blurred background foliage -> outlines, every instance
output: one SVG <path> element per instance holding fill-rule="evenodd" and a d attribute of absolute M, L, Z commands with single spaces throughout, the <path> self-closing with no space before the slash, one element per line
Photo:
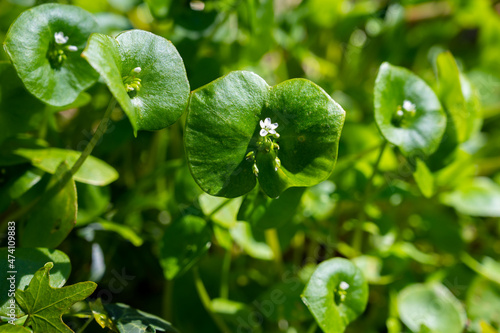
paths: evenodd
<path fill-rule="evenodd" d="M 229 204 L 213 216 L 209 213 L 223 201 L 205 195 L 194 183 L 185 162 L 182 138 L 184 118 L 169 128 L 156 132 L 142 132 L 134 139 L 128 119 L 117 108 L 112 115 L 114 122 L 93 154 L 119 170 L 120 178 L 106 188 L 77 183 L 79 208 L 76 228 L 59 247 L 71 258 L 73 271 L 68 284 L 89 279 L 99 283 L 97 294 L 105 301 L 122 302 L 170 320 L 181 332 L 218 332 L 200 301 L 190 272 L 172 281 L 166 281 L 158 258 L 162 256 L 164 230 L 185 214 L 212 217 L 213 245 L 199 263 L 199 271 L 212 298 L 219 293 L 221 278 L 231 301 L 220 300 L 214 308 L 234 330 L 249 325 L 254 332 L 306 332 L 314 320 L 298 297 L 315 264 L 327 258 L 340 255 L 353 259 L 363 270 L 370 283 L 369 305 L 362 317 L 348 327 L 348 332 L 401 332 L 395 309 L 395 294 L 408 284 L 440 280 L 467 307 L 470 332 L 481 332 L 480 319 L 499 329 L 500 288 L 486 278 L 500 279 L 500 211 L 500 1 L 484 0 L 408 1 L 370 0 L 192 0 L 67 0 L 58 3 L 71 3 L 94 13 L 104 33 L 113 34 L 132 28 L 147 30 L 171 40 L 183 57 L 192 91 L 233 70 L 253 70 L 273 85 L 290 78 L 306 77 L 324 88 L 346 110 L 347 116 L 340 144 L 338 163 L 330 181 L 272 203 L 265 217 L 248 223 L 236 221 L 239 204 Z M 446 49 L 452 52 L 462 72 L 469 78 L 479 99 L 484 121 L 481 131 L 463 144 L 452 163 L 432 175 L 434 190 L 430 198 L 423 197 L 413 178 L 414 163 L 393 149 L 385 151 L 380 162 L 380 171 L 372 180 L 374 185 L 367 189 L 382 140 L 373 118 L 373 88 L 378 68 L 383 61 L 409 68 L 436 89 L 435 58 Z M 54 110 L 34 100 L 22 117 L 27 126 L 17 129 L 56 147 L 83 151 L 111 96 L 104 84 L 99 82 L 88 91 L 93 97 L 68 110 Z M 16 17 L 28 7 L 51 1 L 21 0 L 0 0 L 0 42 Z M 278 233 L 282 259 L 275 256 L 259 223 L 281 220 Z M 266 315 L 270 291 L 282 290 L 288 301 Z M 1 168 L 0 184 L 30 169 L 29 164 Z M 30 98 L 22 86 L 14 87 L 15 78 L 6 69 L 0 79 L 19 90 L 18 99 Z M 353 231 L 361 220 L 365 237 L 352 245 Z M 0 49 L 0 61 L 9 59 Z"/>

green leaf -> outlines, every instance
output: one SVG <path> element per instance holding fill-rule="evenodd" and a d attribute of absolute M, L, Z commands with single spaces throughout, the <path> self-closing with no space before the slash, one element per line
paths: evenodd
<path fill-rule="evenodd" d="M 21 326 L 13 325 L 9 324 L 5 324 L 5 325 L 0 326 L 0 332 L 3 333 L 31 333 L 32 331 L 25 327 Z"/>
<path fill-rule="evenodd" d="M 65 162 L 72 167 L 82 153 L 76 151 L 57 148 L 35 149 L 19 148 L 14 151 L 14 154 L 21 156 L 31 161 L 34 166 L 49 173 L 54 174 L 58 166 L 63 162 Z M 104 186 L 109 184 L 117 179 L 119 175 L 115 169 L 103 161 L 93 156 L 88 156 L 84 163 L 74 176 L 75 180 L 91 185 Z"/>
<path fill-rule="evenodd" d="M 469 181 L 465 181 L 452 192 L 443 194 L 440 200 L 445 204 L 453 207 L 462 214 L 473 216 L 496 217 L 500 217 L 500 186 L 490 179 L 485 177 L 478 177 Z"/>
<path fill-rule="evenodd" d="M 97 286 L 95 283 L 88 281 L 60 288 L 53 288 L 50 284 L 49 272 L 54 266 L 51 261 L 42 268 L 38 270 L 35 274 L 26 290 L 17 290 L 16 295 L 16 299 L 21 307 L 28 316 L 27 323 L 36 332 L 73 332 L 62 320 L 62 316 L 73 304 L 86 298 L 91 295 Z"/>
<path fill-rule="evenodd" d="M 416 161 L 416 169 L 413 175 L 416 183 L 422 193 L 426 198 L 431 198 L 435 191 L 434 184 L 434 179 L 432 174 L 425 163 L 421 159 L 417 158 Z"/>
<path fill-rule="evenodd" d="M 52 177 L 50 181 L 42 198 L 34 207 L 26 218 L 27 221 L 20 236 L 20 241 L 23 246 L 30 247 L 42 247 L 55 248 L 64 240 L 71 231 L 76 223 L 77 205 L 77 196 L 75 183 L 72 178 L 67 181 L 65 179 L 69 170 L 68 166 L 63 162 Z M 59 192 L 55 187 L 59 187 L 59 182 L 66 182 Z"/>
<path fill-rule="evenodd" d="M 187 271 L 192 265 L 196 263 L 199 258 L 207 252 L 211 245 L 211 234 L 210 229 L 204 219 L 196 216 L 188 215 L 178 220 L 174 221 L 166 230 L 160 243 L 160 263 L 163 268 L 164 275 L 169 280 L 171 280 Z"/>
<path fill-rule="evenodd" d="M 137 30 L 132 30 L 123 33 L 114 38 L 98 33 L 92 35 L 83 55 L 103 78 L 113 95 L 129 118 L 136 134 L 138 130 L 158 130 L 171 125 L 181 116 L 187 105 L 190 89 L 182 59 L 171 42 L 161 37 L 145 31 Z"/>
<path fill-rule="evenodd" d="M 6 139 L 20 133 L 31 131 L 35 131 L 43 121 L 45 116 L 43 103 L 38 100 L 26 91 L 13 66 L 6 62 L 0 62 L 0 144 Z"/>
<path fill-rule="evenodd" d="M 14 252 L 16 269 L 16 289 L 24 290 L 28 286 L 36 271 L 42 266 L 49 261 L 54 263 L 53 273 L 50 280 L 50 285 L 55 288 L 62 287 L 66 282 L 71 270 L 71 265 L 70 260 L 66 254 L 58 250 L 43 248 L 19 248 Z M 8 297 L 7 292 L 0 294 L 0 315 L 7 316 L 8 310 Z M 0 248 L 0 258 L 8 259 L 8 252 L 8 248 Z M 1 281 L 6 281 L 8 274 L 6 269 L 0 270 L 0 277 Z M 16 313 L 20 313 L 20 309 L 16 306 Z"/>
<path fill-rule="evenodd" d="M 97 80 L 98 75 L 80 55 L 91 33 L 98 30 L 97 23 L 91 14 L 77 6 L 54 4 L 44 4 L 28 10 L 22 13 L 11 26 L 7 34 L 4 44 L 5 51 L 10 57 L 19 76 L 28 90 L 35 96 L 48 104 L 59 106 L 70 104 L 77 98 L 80 93 L 91 86 Z M 63 33 L 61 44 L 56 42 L 55 33 Z M 70 46 L 78 48 L 74 51 L 68 50 Z M 67 41 L 63 42 L 67 36 Z"/>
<path fill-rule="evenodd" d="M 236 71 L 192 92 L 188 110 L 185 135 L 186 153 L 191 172 L 198 185 L 206 192 L 212 195 L 228 197 L 235 197 L 245 194 L 255 187 L 257 177 L 264 192 L 271 197 L 276 197 L 289 187 L 313 186 L 329 177 L 336 162 L 338 143 L 346 112 L 319 87 L 310 81 L 299 79 L 286 81 L 271 88 L 263 79 L 251 72 Z M 261 130 L 260 122 L 270 117 L 272 123 L 278 123 L 279 138 L 271 135 L 264 137 L 259 134 Z"/>
<path fill-rule="evenodd" d="M 466 142 L 472 134 L 480 129 L 481 121 L 477 100 L 468 81 L 460 72 L 453 56 L 450 52 L 444 52 L 438 55 L 436 62 L 438 81 L 439 96 L 447 113 L 451 120 L 452 133 L 458 143 Z"/>
<path fill-rule="evenodd" d="M 243 220 L 249 222 L 257 229 L 279 228 L 291 222 L 300 204 L 301 198 L 306 188 L 290 188 L 285 191 L 276 199 L 272 199 L 267 196 L 257 188 L 246 196 L 242 204 L 238 213 L 238 220 Z"/>
<path fill-rule="evenodd" d="M 439 332 L 456 333 L 462 333 L 467 319 L 465 311 L 461 304 L 446 287 L 440 284 L 425 285 L 423 284 L 413 284 L 403 289 L 398 296 L 398 309 L 400 317 L 404 324 L 414 332 L 419 332 L 422 326 L 426 326 L 431 331 Z"/>
<path fill-rule="evenodd" d="M 203 192 L 198 198 L 201 210 L 206 216 L 210 216 L 210 219 L 216 223 L 226 228 L 231 228 L 236 224 L 237 220 L 237 216 L 240 205 L 241 207 L 242 198 L 228 199 L 217 197 L 211 196 Z"/>
<path fill-rule="evenodd" d="M 103 230 L 115 232 L 116 233 L 126 240 L 130 241 L 134 246 L 138 247 L 142 245 L 144 241 L 139 235 L 133 231 L 133 229 L 128 226 L 108 221 L 103 219 L 99 219 L 98 225 L 100 225 L 103 229 Z"/>
<path fill-rule="evenodd" d="M 397 146 L 404 154 L 409 155 L 417 154 L 430 155 L 438 148 L 446 127 L 446 116 L 437 97 L 433 91 L 423 80 L 404 68 L 393 66 L 388 63 L 382 63 L 375 84 L 374 94 L 375 120 L 382 134 L 388 141 Z"/>
<path fill-rule="evenodd" d="M 477 277 L 471 284 L 469 289 L 468 289 L 466 301 L 468 315 L 471 320 L 479 320 L 481 319 L 493 325 L 500 326 L 500 285 L 481 277 Z"/>
<path fill-rule="evenodd" d="M 365 309 L 368 299 L 368 285 L 361 271 L 352 263 L 348 260 L 343 258 L 333 258 L 320 263 L 314 272 L 302 294 L 302 299 L 313 315 L 321 329 L 326 333 L 332 333 L 343 332 L 349 323 L 355 320 Z"/>
<path fill-rule="evenodd" d="M 257 230 L 250 224 L 246 222 L 237 222 L 229 231 L 231 236 L 236 244 L 240 246 L 246 254 L 254 258 L 262 260 L 272 260 L 274 257 L 273 251 L 266 241 L 264 232 L 261 230 Z"/>
<path fill-rule="evenodd" d="M 149 332 L 153 333 L 155 332 L 178 333 L 178 331 L 168 322 L 154 315 L 132 308 L 124 304 L 118 303 L 116 304 L 109 304 L 103 305 L 106 311 L 120 333 L 132 333 Z"/>
<path fill-rule="evenodd" d="M 117 331 L 117 330 L 112 320 L 109 316 L 102 303 L 102 302 L 101 298 L 98 298 L 94 301 L 89 301 L 89 306 L 96 321 L 102 328 L 108 328 L 113 331 Z"/>

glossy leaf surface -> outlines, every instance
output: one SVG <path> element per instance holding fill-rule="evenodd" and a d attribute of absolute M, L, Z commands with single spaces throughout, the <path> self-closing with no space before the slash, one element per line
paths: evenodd
<path fill-rule="evenodd" d="M 352 263 L 348 260 L 343 258 L 333 258 L 320 263 L 314 272 L 304 290 L 302 296 L 303 301 L 312 313 L 321 329 L 326 333 L 340 333 L 344 331 L 348 324 L 357 318 L 365 309 L 368 299 L 368 285 L 361 271 Z"/>
<path fill-rule="evenodd" d="M 98 30 L 97 23 L 91 14 L 76 6 L 56 4 L 44 4 L 23 12 L 10 28 L 4 43 L 5 50 L 10 57 L 19 76 L 28 90 L 35 96 L 48 104 L 59 106 L 70 104 L 76 99 L 81 92 L 91 86 L 97 80 L 98 75 L 80 55 L 90 34 Z M 57 33 L 62 33 L 60 39 L 56 38 Z M 67 49 L 71 47 L 77 48 L 74 50 Z"/>
<path fill-rule="evenodd" d="M 254 73 L 241 71 L 231 73 L 193 92 L 188 109 L 185 142 L 188 161 L 193 176 L 202 189 L 213 196 L 237 197 L 248 192 L 256 185 L 256 178 L 266 194 L 274 198 L 290 187 L 312 186 L 327 178 L 332 171 L 336 160 L 338 144 L 345 114 L 341 107 L 335 102 L 319 87 L 310 81 L 299 79 L 286 81 L 270 88 L 265 81 Z M 262 136 L 263 122 L 268 118 L 275 128 L 280 137 L 270 135 Z"/>
<path fill-rule="evenodd" d="M 112 93 L 128 117 L 135 131 L 142 130 L 158 130 L 171 125 L 181 116 L 187 105 L 189 93 L 189 85 L 182 59 L 171 42 L 161 37 L 142 30 L 132 30 L 120 34 L 115 38 L 101 34 L 93 34 L 83 55 L 103 78 Z"/>
<path fill-rule="evenodd" d="M 382 134 L 388 141 L 397 146 L 407 155 L 414 154 L 430 155 L 438 148 L 446 126 L 446 116 L 437 97 L 431 88 L 421 79 L 406 69 L 383 63 L 380 68 L 376 81 L 374 94 L 375 114 L 375 120 Z"/>

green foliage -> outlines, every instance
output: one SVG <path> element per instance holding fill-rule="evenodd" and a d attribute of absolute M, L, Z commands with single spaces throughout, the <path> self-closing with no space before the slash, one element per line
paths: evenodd
<path fill-rule="evenodd" d="M 498 60 L 500 25 L 497 1 L 419 0 L 384 1 L 324 0 L 70 0 L 64 1 L 0 0 L 0 135 L 0 320 L 0 332 L 96 332 L 313 333 L 370 332 L 494 333 L 500 331 L 500 156 L 500 67 Z"/>
<path fill-rule="evenodd" d="M 36 332 L 73 332 L 62 320 L 63 313 L 67 311 L 71 305 L 89 296 L 97 286 L 94 282 L 83 282 L 60 288 L 51 288 L 49 271 L 54 267 L 53 263 L 49 262 L 36 272 L 25 290 L 17 290 L 16 299 L 22 309 L 28 316 L 26 322 Z"/>
<path fill-rule="evenodd" d="M 430 155 L 438 148 L 446 126 L 446 116 L 433 90 L 421 79 L 406 69 L 385 63 L 381 65 L 376 81 L 374 93 L 375 103 L 375 120 L 381 132 L 388 141 L 399 147 L 404 154 L 409 155 L 421 154 Z"/>
<path fill-rule="evenodd" d="M 322 330 L 326 333 L 344 332 L 347 325 L 358 317 L 365 309 L 368 299 L 368 285 L 362 273 L 356 266 L 346 259 L 340 258 L 334 258 L 322 262 L 316 269 L 310 279 L 302 295 L 302 299 L 314 316 Z"/>
<path fill-rule="evenodd" d="M 8 32 L 4 42 L 4 47 L 6 52 L 12 60 L 18 74 L 28 91 L 41 100 L 51 105 L 60 106 L 69 104 L 76 100 L 80 93 L 91 86 L 97 80 L 97 75 L 85 60 L 80 57 L 82 51 L 90 34 L 98 30 L 97 23 L 91 14 L 76 6 L 53 4 L 45 4 L 26 11 L 13 23 Z"/>
<path fill-rule="evenodd" d="M 290 186 L 312 186 L 326 179 L 332 171 L 336 160 L 339 139 L 346 112 L 320 88 L 311 82 L 304 80 L 290 80 L 270 88 L 259 76 L 249 72 L 234 72 L 193 92 L 189 105 L 185 140 L 188 163 L 195 179 L 202 189 L 212 195 L 223 196 L 231 198 L 247 193 L 255 186 L 257 178 L 261 187 L 268 196 L 275 198 Z M 264 123 L 268 118 L 272 127 L 268 133 L 264 128 Z"/>
<path fill-rule="evenodd" d="M 102 34 L 93 34 L 83 55 L 96 70 L 101 74 L 112 93 L 129 118 L 135 132 L 139 130 L 157 130 L 171 125 L 179 118 L 186 108 L 189 91 L 189 86 L 183 62 L 176 49 L 168 40 L 145 31 L 137 30 L 131 30 L 118 35 L 116 39 Z"/>
<path fill-rule="evenodd" d="M 412 331 L 417 332 L 427 331 L 428 332 L 462 332 L 466 323 L 466 314 L 464 308 L 448 289 L 442 285 L 438 284 L 429 285 L 415 284 L 407 287 L 400 292 L 398 298 L 398 310 L 402 320 Z"/>

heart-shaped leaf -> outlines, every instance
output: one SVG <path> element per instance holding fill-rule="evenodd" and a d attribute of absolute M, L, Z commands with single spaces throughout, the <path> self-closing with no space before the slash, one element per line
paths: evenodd
<path fill-rule="evenodd" d="M 21 156 L 31 161 L 34 166 L 46 172 L 53 174 L 56 172 L 58 166 L 64 161 L 71 166 L 77 161 L 81 154 L 80 152 L 76 151 L 57 148 L 37 149 L 20 148 L 14 151 L 14 154 Z M 107 185 L 117 179 L 119 175 L 115 169 L 103 161 L 93 156 L 88 156 L 82 167 L 78 170 L 74 176 L 75 180 L 92 185 L 103 186 Z"/>
<path fill-rule="evenodd" d="M 403 289 L 398 296 L 398 309 L 400 317 L 404 324 L 414 332 L 419 332 L 424 325 L 429 330 L 433 332 L 459 333 L 463 331 L 467 318 L 463 307 L 460 303 L 447 288 L 440 284 L 427 285 L 421 284 L 413 284 Z"/>
<path fill-rule="evenodd" d="M 348 260 L 343 258 L 333 258 L 320 263 L 311 277 L 302 295 L 302 299 L 315 318 L 318 324 L 325 333 L 340 333 L 344 331 L 348 324 L 357 318 L 365 309 L 368 299 L 368 285 L 361 271 L 352 263 Z"/>
<path fill-rule="evenodd" d="M 160 263 L 163 268 L 164 274 L 167 279 L 171 280 L 187 271 L 210 247 L 211 234 L 210 229 L 204 219 L 196 216 L 188 215 L 178 220 L 174 221 L 165 231 L 164 235 L 160 243 Z"/>
<path fill-rule="evenodd" d="M 67 163 L 62 163 L 51 179 L 42 198 L 31 211 L 26 218 L 27 222 L 22 231 L 20 241 L 23 246 L 28 247 L 40 247 L 55 248 L 65 239 L 76 223 L 77 207 L 77 198 L 76 187 L 73 179 L 65 181 L 66 173 L 70 171 Z M 61 190 L 57 192 L 54 188 L 58 187 L 58 182 L 66 182 Z"/>
<path fill-rule="evenodd" d="M 237 71 L 229 74 L 193 92 L 189 104 L 185 135 L 185 143 L 188 162 L 194 179 L 204 191 L 212 195 L 228 197 L 237 197 L 250 191 L 255 186 L 257 178 L 265 193 L 271 197 L 276 197 L 289 187 L 313 186 L 329 177 L 336 161 L 339 138 L 346 112 L 319 87 L 310 81 L 299 79 L 286 81 L 271 88 L 263 79 L 251 72 Z"/>
<path fill-rule="evenodd" d="M 17 248 L 13 254 L 6 248 L 0 248 L 0 257 L 8 260 L 8 254 L 15 256 L 16 273 L 16 289 L 24 290 L 29 284 L 37 270 L 49 261 L 54 263 L 53 275 L 51 275 L 50 284 L 53 288 L 60 288 L 65 284 L 71 271 L 71 264 L 68 256 L 64 253 L 58 250 L 43 248 Z M 7 316 L 8 310 L 8 295 L 6 291 L 5 293 L 0 294 L 0 315 Z M 6 269 L 0 272 L 0 277 L 2 281 L 7 281 L 8 274 Z"/>
<path fill-rule="evenodd" d="M 28 316 L 26 323 L 36 332 L 65 332 L 70 333 L 74 332 L 62 321 L 62 316 L 73 304 L 90 296 L 97 286 L 95 283 L 87 281 L 68 286 L 61 288 L 51 288 L 49 272 L 55 265 L 51 262 L 47 262 L 44 267 L 38 270 L 35 274 L 26 290 L 17 290 L 16 295 L 16 300 Z"/>
<path fill-rule="evenodd" d="M 132 30 L 123 33 L 114 38 L 98 33 L 92 35 L 83 55 L 88 61 L 103 78 L 111 92 L 127 115 L 134 129 L 135 133 L 139 130 L 158 130 L 171 125 L 180 117 L 186 108 L 190 89 L 182 59 L 176 49 L 170 41 L 146 31 Z"/>
<path fill-rule="evenodd" d="M 388 63 L 382 63 L 376 80 L 374 93 L 375 119 L 382 134 L 388 141 L 397 146 L 404 154 L 411 155 L 415 154 L 430 155 L 438 148 L 446 126 L 446 116 L 437 97 L 433 91 L 423 80 L 404 68 L 393 66 Z"/>
<path fill-rule="evenodd" d="M 76 6 L 57 4 L 44 4 L 23 12 L 10 27 L 4 43 L 5 50 L 10 57 L 19 76 L 28 90 L 35 96 L 48 104 L 59 106 L 70 104 L 76 99 L 81 92 L 91 86 L 97 80 L 98 75 L 80 55 L 91 33 L 98 31 L 97 23 L 91 14 Z"/>

